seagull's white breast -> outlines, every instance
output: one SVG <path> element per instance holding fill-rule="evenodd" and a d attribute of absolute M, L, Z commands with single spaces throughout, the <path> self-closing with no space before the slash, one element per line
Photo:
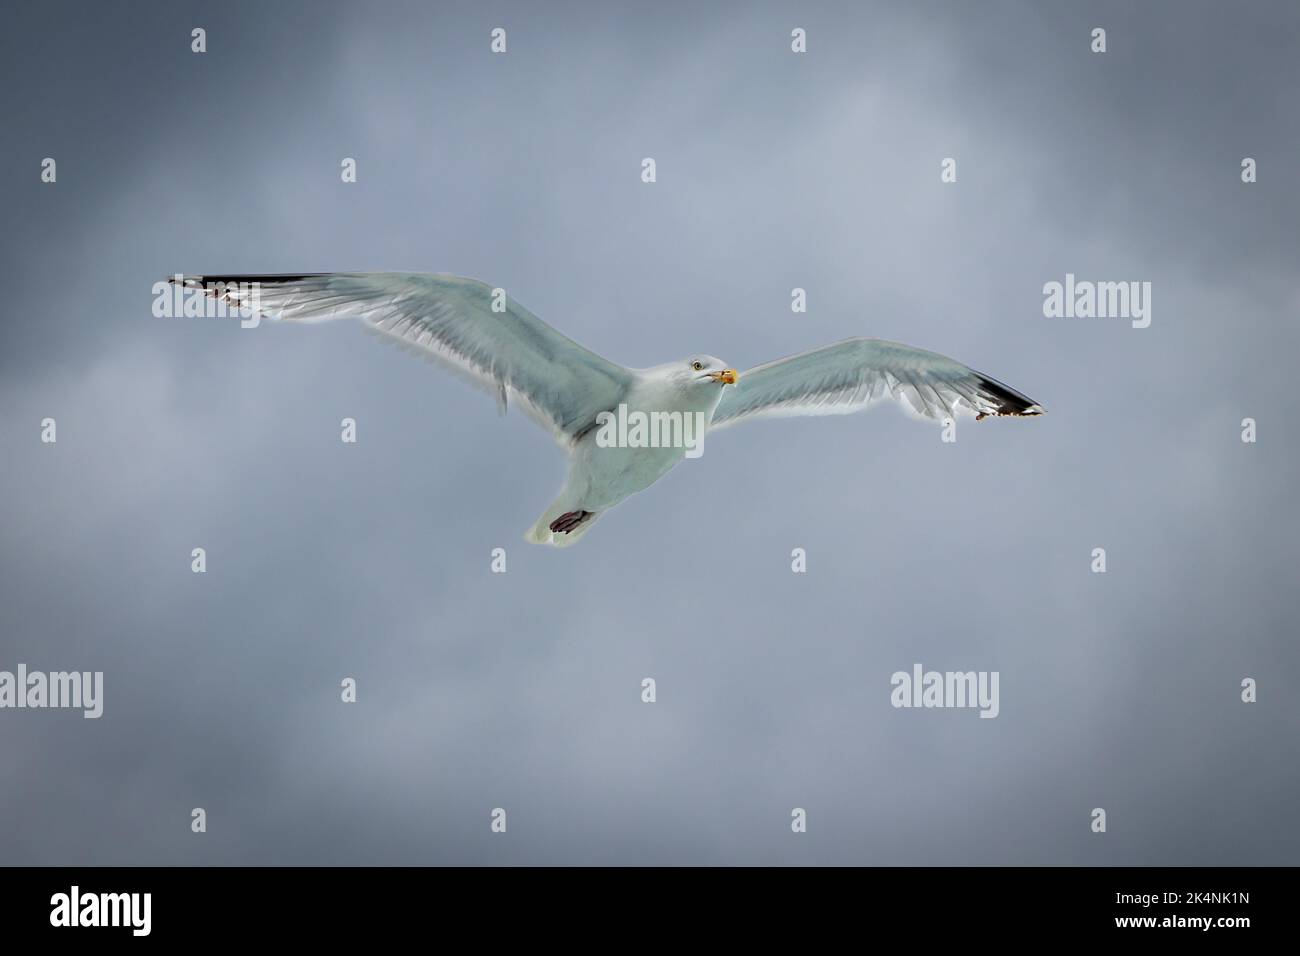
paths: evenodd
<path fill-rule="evenodd" d="M 686 456 L 687 448 L 682 442 L 654 447 L 600 444 L 600 431 L 593 430 L 582 437 L 574 449 L 570 477 L 570 486 L 581 486 L 580 497 L 586 510 L 604 510 L 654 483 Z M 672 382 L 643 378 L 632 385 L 621 403 L 622 408 L 611 410 L 615 415 L 634 420 L 636 415 L 650 416 L 677 413 L 684 428 L 701 442 L 722 393 L 722 386 L 709 385 L 705 388 L 684 391 Z"/>

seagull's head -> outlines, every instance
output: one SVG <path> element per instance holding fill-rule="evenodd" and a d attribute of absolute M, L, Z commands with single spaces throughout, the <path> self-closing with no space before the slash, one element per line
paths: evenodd
<path fill-rule="evenodd" d="M 667 369 L 669 377 L 681 387 L 683 391 L 707 391 L 736 383 L 739 377 L 736 370 L 727 366 L 722 360 L 712 356 L 700 354 L 687 357 L 676 364 L 670 364 Z"/>

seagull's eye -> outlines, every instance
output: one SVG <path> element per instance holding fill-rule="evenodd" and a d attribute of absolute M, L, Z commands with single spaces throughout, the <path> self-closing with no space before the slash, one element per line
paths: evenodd
<path fill-rule="evenodd" d="M 696 361 L 691 363 L 692 369 L 696 371 L 701 371 L 704 367 L 702 362 Z"/>

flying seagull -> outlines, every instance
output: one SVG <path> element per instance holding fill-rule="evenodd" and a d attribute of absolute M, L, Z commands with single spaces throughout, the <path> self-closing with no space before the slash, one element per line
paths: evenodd
<path fill-rule="evenodd" d="M 451 368 L 495 394 L 502 412 L 512 400 L 552 433 L 569 457 L 568 477 L 557 498 L 524 537 L 531 543 L 567 546 L 577 542 L 604 512 L 655 482 L 692 451 L 691 423 L 700 423 L 698 442 L 706 431 L 759 417 L 850 413 L 889 396 L 924 418 L 942 420 L 963 412 L 977 417 L 1041 415 L 1040 405 L 1014 389 L 940 354 L 888 341 L 857 337 L 761 365 L 740 374 L 717 357 L 700 353 L 655 367 L 634 369 L 611 362 L 573 342 L 492 286 L 465 277 L 411 273 L 325 273 L 294 275 L 208 275 L 179 277 L 184 286 L 274 320 L 309 323 L 348 318 L 361 320 L 373 332 Z M 646 444 L 644 422 L 652 418 L 679 440 Z M 636 415 L 643 427 L 637 444 Z"/>

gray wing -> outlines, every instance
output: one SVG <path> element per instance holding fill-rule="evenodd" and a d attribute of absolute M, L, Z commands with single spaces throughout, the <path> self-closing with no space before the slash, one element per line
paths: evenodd
<path fill-rule="evenodd" d="M 962 411 L 981 418 L 991 415 L 1039 415 L 1043 410 L 1037 403 L 1010 387 L 937 353 L 879 339 L 855 338 L 768 363 L 740 374 L 737 384 L 726 389 L 711 422 L 715 428 L 753 417 L 838 414 L 855 412 L 884 397 L 895 398 L 923 417 L 942 420 Z"/>
<path fill-rule="evenodd" d="M 276 320 L 307 323 L 346 318 L 359 319 L 377 334 L 444 364 L 495 393 L 502 408 L 514 397 L 539 422 L 550 427 L 564 446 L 593 424 L 598 412 L 616 407 L 632 378 L 632 372 L 574 343 L 507 296 L 502 311 L 493 311 L 493 288 L 476 280 L 454 276 L 408 273 L 334 273 L 294 275 L 211 275 L 183 277 L 186 287 L 202 287 L 209 295 L 237 305 L 256 306 L 257 313 Z"/>

